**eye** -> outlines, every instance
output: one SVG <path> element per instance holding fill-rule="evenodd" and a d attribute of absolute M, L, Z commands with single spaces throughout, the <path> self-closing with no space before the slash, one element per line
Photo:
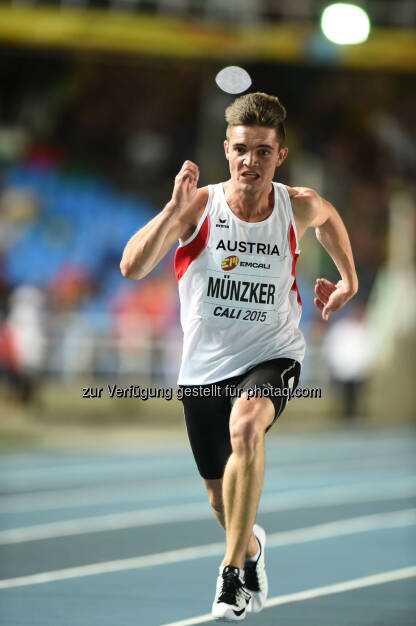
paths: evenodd
<path fill-rule="evenodd" d="M 244 152 L 244 148 L 240 146 L 237 146 L 235 149 L 236 151 L 240 153 Z"/>
<path fill-rule="evenodd" d="M 266 156 L 270 154 L 270 151 L 266 149 L 261 149 L 260 152 L 262 156 Z"/>

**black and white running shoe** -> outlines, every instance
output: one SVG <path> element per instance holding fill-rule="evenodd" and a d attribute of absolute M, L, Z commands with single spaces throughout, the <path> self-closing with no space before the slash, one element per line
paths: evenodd
<path fill-rule="evenodd" d="M 248 612 L 258 612 L 262 610 L 266 602 L 268 593 L 268 582 L 265 567 L 265 559 L 264 555 L 266 539 L 266 535 L 264 529 L 256 523 L 253 528 L 254 535 L 258 541 L 260 548 L 260 554 L 257 560 L 252 562 L 248 561 L 245 562 L 245 587 L 252 597 L 248 608 Z"/>
<path fill-rule="evenodd" d="M 215 598 L 212 607 L 212 615 L 217 621 L 230 622 L 242 621 L 246 615 L 248 605 L 250 601 L 250 594 L 244 589 L 244 582 L 240 577 L 238 568 L 231 566 L 225 566 L 221 574 L 221 569 L 217 581 Z"/>

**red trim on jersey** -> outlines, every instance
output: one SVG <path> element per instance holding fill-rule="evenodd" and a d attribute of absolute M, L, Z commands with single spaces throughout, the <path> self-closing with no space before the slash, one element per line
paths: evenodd
<path fill-rule="evenodd" d="M 196 259 L 205 247 L 207 243 L 209 234 L 209 215 L 207 215 L 198 232 L 194 239 L 184 246 L 178 247 L 176 250 L 174 258 L 174 269 L 177 280 L 179 281 L 186 271 L 191 263 Z"/>
<path fill-rule="evenodd" d="M 291 290 L 295 290 L 297 294 L 297 300 L 300 306 L 302 306 L 301 298 L 297 284 L 295 272 L 295 268 L 297 260 L 299 255 L 296 251 L 296 235 L 292 224 L 291 222 L 288 231 L 288 239 L 291 253 L 292 257 L 292 268 L 291 273 L 294 279 L 292 285 Z"/>

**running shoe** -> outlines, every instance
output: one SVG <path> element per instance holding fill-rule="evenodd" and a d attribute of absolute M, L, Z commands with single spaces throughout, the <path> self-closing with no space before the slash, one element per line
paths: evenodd
<path fill-rule="evenodd" d="M 212 614 L 216 621 L 231 622 L 242 621 L 246 615 L 248 605 L 250 601 L 250 594 L 244 589 L 244 582 L 240 577 L 238 568 L 231 566 L 226 566 L 221 573 L 221 568 L 217 581 L 215 598 L 212 607 Z"/>
<path fill-rule="evenodd" d="M 248 608 L 248 612 L 258 612 L 262 610 L 266 601 L 268 593 L 268 582 L 265 567 L 265 559 L 264 555 L 266 539 L 266 535 L 264 529 L 256 523 L 253 528 L 254 535 L 258 541 L 260 548 L 260 554 L 257 560 L 252 562 L 246 560 L 245 567 L 245 587 L 252 597 Z"/>

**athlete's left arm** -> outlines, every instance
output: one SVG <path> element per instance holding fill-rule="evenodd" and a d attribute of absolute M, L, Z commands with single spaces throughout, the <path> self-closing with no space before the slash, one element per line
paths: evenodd
<path fill-rule="evenodd" d="M 358 281 L 350 242 L 346 228 L 339 214 L 333 206 L 312 189 L 304 188 L 288 188 L 294 214 L 298 238 L 300 239 L 308 227 L 314 227 L 317 239 L 331 256 L 342 278 L 336 285 L 324 278 L 317 278 L 315 286 L 315 305 L 322 310 L 322 319 L 328 320 L 330 313 L 339 309 L 355 295 L 358 289 Z"/>

